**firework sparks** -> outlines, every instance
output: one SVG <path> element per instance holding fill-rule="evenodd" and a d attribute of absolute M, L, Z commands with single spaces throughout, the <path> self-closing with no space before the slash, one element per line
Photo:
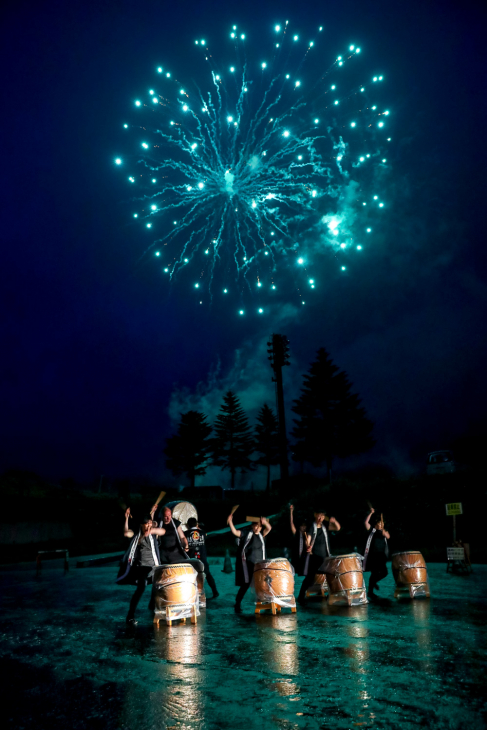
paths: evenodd
<path fill-rule="evenodd" d="M 290 31 L 288 22 L 274 26 L 271 49 L 267 58 L 251 58 L 246 35 L 234 25 L 229 34 L 233 60 L 218 67 L 206 39 L 196 39 L 195 48 L 205 65 L 206 81 L 181 84 L 171 69 L 159 65 L 153 87 L 134 102 L 138 123 L 122 125 L 136 133 L 138 154 L 130 160 L 119 157 L 114 161 L 121 169 L 130 167 L 129 182 L 137 191 L 131 215 L 155 236 L 148 249 L 161 262 L 164 275 L 188 280 L 199 296 L 234 293 L 258 292 L 260 300 L 256 312 L 263 314 L 262 298 L 277 296 L 280 271 L 293 271 L 299 298 L 317 283 L 315 259 L 326 251 L 336 254 L 335 268 L 345 273 L 351 251 L 360 251 L 372 241 L 372 224 L 387 205 L 377 188 L 388 166 L 385 151 L 390 141 L 390 110 L 383 108 L 378 88 L 385 77 L 371 74 L 367 83 L 357 83 L 357 62 L 361 49 L 353 44 L 318 73 L 320 28 L 309 42 Z"/>

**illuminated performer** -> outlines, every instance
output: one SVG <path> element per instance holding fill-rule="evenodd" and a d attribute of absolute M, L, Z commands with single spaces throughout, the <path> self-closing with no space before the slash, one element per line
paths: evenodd
<path fill-rule="evenodd" d="M 159 545 L 161 564 L 173 564 L 187 561 L 189 557 L 186 551 L 188 550 L 188 542 L 179 522 L 172 517 L 172 511 L 168 506 L 162 508 L 161 515 L 162 518 L 159 522 L 159 527 L 164 529 L 163 534 L 159 541 Z M 152 509 L 152 513 L 155 511 L 156 505 Z"/>
<path fill-rule="evenodd" d="M 290 514 L 290 526 L 293 537 L 291 552 L 291 562 L 297 575 L 304 575 L 303 572 L 307 555 L 306 546 L 307 548 L 306 538 L 307 536 L 306 531 L 307 527 L 306 520 L 302 515 L 298 514 L 295 524 L 295 519 L 294 504 L 289 504 Z M 296 529 L 296 524 L 299 526 Z"/>
<path fill-rule="evenodd" d="M 236 598 L 235 607 L 235 613 L 242 613 L 241 602 L 250 585 L 252 578 L 255 564 L 266 559 L 265 544 L 264 539 L 268 535 L 272 528 L 269 522 L 265 517 L 261 517 L 259 522 L 253 522 L 250 528 L 241 529 L 236 529 L 233 523 L 233 515 L 231 514 L 228 518 L 227 522 L 232 532 L 238 539 L 238 543 L 235 574 L 236 584 L 239 588 Z"/>
<path fill-rule="evenodd" d="M 217 598 L 219 595 L 214 578 L 211 574 L 207 558 L 206 543 L 206 534 L 199 525 L 197 519 L 192 517 L 187 520 L 187 525 L 188 529 L 184 533 L 188 543 L 188 554 L 191 559 L 196 559 L 202 562 L 204 566 L 205 577 L 213 593 L 213 598 Z"/>
<path fill-rule="evenodd" d="M 374 507 L 364 522 L 367 531 L 370 531 L 365 548 L 363 564 L 363 572 L 367 570 L 371 572 L 368 588 L 368 597 L 373 599 L 377 597 L 373 592 L 375 588 L 379 589 L 378 582 L 388 575 L 386 564 L 389 555 L 388 540 L 391 538 L 389 532 L 385 530 L 383 516 L 375 513 Z"/>
<path fill-rule="evenodd" d="M 314 584 L 315 576 L 319 569 L 325 558 L 331 555 L 329 544 L 329 531 L 337 532 L 342 528 L 335 517 L 330 517 L 328 521 L 328 529 L 323 522 L 328 519 L 325 510 L 318 510 L 314 512 L 314 522 L 307 531 L 306 541 L 307 543 L 306 550 L 307 554 L 303 570 L 305 577 L 301 586 L 298 598 L 298 602 L 303 605 L 306 600 L 306 590 Z"/>
<path fill-rule="evenodd" d="M 153 514 L 145 517 L 141 520 L 138 533 L 135 535 L 128 525 L 130 515 L 130 508 L 126 509 L 125 515 L 124 536 L 132 539 L 122 560 L 116 582 L 121 585 L 135 585 L 137 588 L 131 599 L 126 621 L 130 625 L 136 625 L 135 611 L 147 585 L 152 582 L 153 569 L 161 564 L 158 544 L 154 536 L 164 537 L 167 531 L 163 528 L 153 527 Z"/>

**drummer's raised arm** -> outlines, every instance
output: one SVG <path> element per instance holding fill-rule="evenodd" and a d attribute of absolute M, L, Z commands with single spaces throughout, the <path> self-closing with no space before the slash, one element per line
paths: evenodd
<path fill-rule="evenodd" d="M 182 546 L 185 551 L 189 548 L 188 542 L 186 536 L 185 536 L 181 526 L 179 525 L 177 529 L 178 529 L 178 533 L 181 541 Z"/>
<path fill-rule="evenodd" d="M 272 529 L 272 527 L 269 521 L 265 517 L 261 517 L 262 531 L 262 536 L 265 537 Z"/>
<path fill-rule="evenodd" d="M 128 524 L 129 517 L 131 517 L 131 512 L 130 507 L 126 509 L 125 515 L 124 536 L 124 537 L 131 538 L 134 536 L 134 533 L 130 528 Z"/>
<path fill-rule="evenodd" d="M 366 528 L 369 531 L 371 529 L 370 520 L 375 510 L 374 508 L 371 508 L 371 510 L 369 514 L 366 518 L 364 523 Z"/>
<path fill-rule="evenodd" d="M 330 517 L 329 524 L 329 529 L 333 532 L 337 532 L 341 529 L 341 525 L 340 524 L 336 519 L 335 517 Z"/>
<path fill-rule="evenodd" d="M 241 535 L 241 531 L 235 528 L 234 524 L 233 523 L 233 516 L 232 514 L 228 517 L 227 522 L 228 526 L 229 525 L 231 531 L 236 537 L 240 537 Z"/>
<path fill-rule="evenodd" d="M 294 524 L 294 518 L 293 520 L 294 512 L 294 506 L 291 502 L 289 505 L 290 515 L 290 527 L 293 535 L 297 534 L 296 533 L 296 528 Z"/>
<path fill-rule="evenodd" d="M 165 534 L 166 532 L 167 531 L 163 528 L 157 528 L 152 527 L 150 531 L 151 536 L 152 535 L 161 536 Z"/>

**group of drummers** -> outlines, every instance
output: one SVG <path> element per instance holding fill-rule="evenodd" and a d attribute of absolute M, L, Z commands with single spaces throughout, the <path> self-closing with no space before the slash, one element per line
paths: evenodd
<path fill-rule="evenodd" d="M 198 572 L 203 572 L 213 593 L 212 598 L 217 598 L 219 594 L 208 563 L 205 541 L 206 537 L 196 518 L 188 518 L 185 532 L 167 505 L 159 510 L 155 504 L 150 513 L 141 519 L 137 534 L 129 527 L 130 507 L 125 512 L 124 536 L 130 539 L 130 544 L 121 562 L 117 583 L 135 585 L 136 590 L 131 599 L 126 621 L 130 625 L 136 624 L 135 611 L 147 585 L 151 582 L 155 566 L 191 562 Z M 292 503 L 290 507 L 290 527 L 292 535 L 291 562 L 296 574 L 304 577 L 297 601 L 305 606 L 307 590 L 312 586 L 324 560 L 331 556 L 330 539 L 342 528 L 336 518 L 328 515 L 324 509 L 315 509 L 312 520 L 308 521 L 305 515 L 296 513 Z M 237 541 L 237 552 L 235 573 L 237 590 L 235 612 L 242 613 L 241 602 L 251 584 L 255 565 L 266 560 L 266 538 L 272 528 L 270 523 L 264 516 L 241 529 L 235 528 L 232 511 L 226 522 Z M 383 517 L 372 508 L 364 521 L 368 534 L 364 550 L 363 570 L 371 571 L 368 589 L 368 598 L 373 598 L 378 582 L 387 575 L 388 540 L 390 536 L 384 525 Z M 152 597 L 148 608 L 154 609 Z"/>
<path fill-rule="evenodd" d="M 315 582 L 315 575 L 319 573 L 324 560 L 332 555 L 330 547 L 330 538 L 342 528 L 336 517 L 329 517 L 324 509 L 315 509 L 312 521 L 307 520 L 305 514 L 296 514 L 292 503 L 289 508 L 290 512 L 290 526 L 292 537 L 291 562 L 296 574 L 304 577 L 298 597 L 298 602 L 302 605 L 306 604 L 307 591 Z M 229 515 L 228 521 L 231 531 L 238 539 L 236 566 L 236 584 L 239 588 L 236 598 L 235 609 L 237 613 L 241 612 L 241 601 L 250 586 L 255 565 L 266 559 L 265 539 L 272 528 L 268 520 L 262 517 L 259 522 L 252 523 L 250 527 L 237 530 L 233 524 L 233 515 Z M 388 542 L 390 535 L 385 529 L 383 516 L 371 508 L 365 520 L 365 527 L 368 532 L 368 537 L 365 546 L 363 568 L 371 571 L 368 590 L 369 598 L 374 598 L 378 582 L 387 575 L 386 561 L 389 553 Z"/>

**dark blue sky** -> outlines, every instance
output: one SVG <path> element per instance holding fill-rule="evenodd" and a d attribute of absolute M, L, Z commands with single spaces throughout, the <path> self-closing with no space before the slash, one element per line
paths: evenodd
<path fill-rule="evenodd" d="M 288 401 L 297 394 L 301 377 L 318 346 L 326 346 L 337 364 L 347 371 L 376 426 L 378 444 L 371 458 L 406 467 L 412 449 L 442 447 L 484 416 L 487 403 L 484 372 L 486 355 L 485 160 L 486 69 L 483 48 L 487 20 L 478 3 L 378 2 L 248 2 L 234 6 L 219 2 L 54 2 L 17 2 L 3 4 L 1 21 L 3 180 L 2 211 L 0 404 L 1 408 L 0 469 L 26 467 L 51 477 L 74 476 L 87 480 L 102 472 L 114 476 L 147 474 L 162 477 L 162 442 L 171 430 L 170 415 L 185 407 L 216 408 L 222 391 L 233 386 L 251 413 L 273 395 L 264 342 L 272 331 L 284 331 L 291 341 L 292 367 L 286 371 Z M 376 245 L 345 278 L 325 273 L 326 289 L 302 315 L 282 301 L 265 319 L 239 318 L 221 307 L 201 307 L 177 284 L 171 292 L 153 263 L 137 263 L 147 244 L 139 229 L 127 226 L 127 186 L 112 161 L 128 147 L 120 127 L 135 96 L 151 82 L 154 66 L 168 60 L 181 78 L 191 78 L 194 62 L 192 41 L 203 34 L 217 45 L 234 22 L 258 35 L 285 18 L 306 29 L 323 23 L 331 58 L 348 42 L 361 43 L 369 68 L 379 65 L 387 71 L 387 94 L 395 122 L 388 195 L 395 203 Z"/>

